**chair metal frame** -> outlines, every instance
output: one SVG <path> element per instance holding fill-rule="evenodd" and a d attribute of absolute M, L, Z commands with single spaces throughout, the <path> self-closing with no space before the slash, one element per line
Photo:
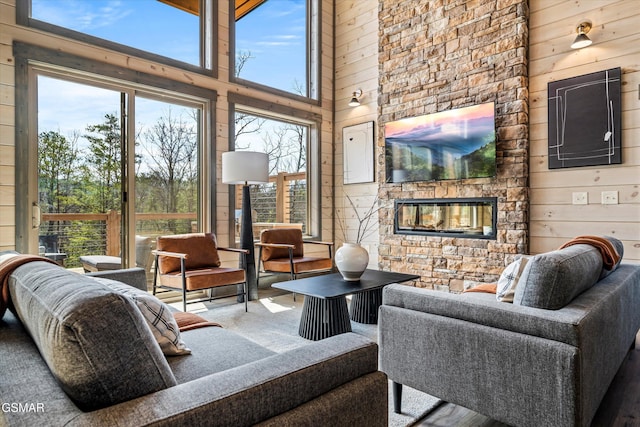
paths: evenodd
<path fill-rule="evenodd" d="M 245 312 L 248 312 L 248 290 L 246 268 L 243 268 L 245 274 L 245 278 L 243 282 L 233 283 L 190 291 L 187 290 L 186 281 L 187 270 L 185 265 L 185 261 L 189 254 L 156 250 L 153 250 L 154 260 L 154 269 L 153 288 L 152 292 L 155 296 L 157 288 L 165 289 L 173 291 L 179 291 L 176 287 L 164 286 L 158 282 L 159 262 L 159 256 L 166 256 L 180 259 L 182 287 L 181 291 L 182 295 L 183 311 L 187 313 L 187 304 L 209 301 L 210 302 L 215 299 L 228 298 L 234 296 L 243 296 L 245 307 Z M 242 292 L 234 294 L 214 297 L 211 294 L 211 289 L 230 286 L 236 286 L 242 284 Z M 194 300 L 187 302 L 187 292 L 201 292 L 208 289 L 210 297 Z M 216 251 L 222 251 L 238 253 L 246 258 L 249 254 L 249 250 L 235 248 L 217 247 Z M 242 264 L 246 266 L 246 261 Z"/>
<path fill-rule="evenodd" d="M 323 272 L 334 272 L 333 264 L 330 269 L 320 269 L 304 271 L 296 273 L 295 269 L 293 252 L 295 248 L 295 245 L 282 243 L 268 243 L 258 242 L 254 245 L 259 247 L 257 281 L 259 284 L 260 271 L 267 272 L 276 272 L 271 270 L 264 270 L 264 264 L 262 260 L 262 251 L 264 247 L 288 249 L 289 260 L 290 264 L 290 279 L 295 280 L 299 274 L 307 274 Z M 329 259 L 333 260 L 333 253 L 332 249 L 334 245 L 334 242 L 329 242 L 303 239 L 302 244 L 311 244 L 324 245 L 327 247 L 329 254 Z M 263 269 L 261 270 L 259 265 L 263 265 Z M 286 273 L 284 272 L 277 272 L 278 273 Z M 295 292 L 294 294 L 294 301 L 295 299 Z"/>

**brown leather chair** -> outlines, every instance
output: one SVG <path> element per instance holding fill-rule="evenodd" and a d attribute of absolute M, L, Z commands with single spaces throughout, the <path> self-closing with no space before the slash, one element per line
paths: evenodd
<path fill-rule="evenodd" d="M 326 271 L 332 271 L 333 267 L 332 250 L 333 246 L 333 242 L 326 242 L 307 240 L 303 240 L 302 231 L 296 228 L 276 228 L 263 230 L 260 235 L 260 242 L 255 245 L 259 247 L 258 270 L 260 272 L 260 263 L 264 272 L 290 273 L 291 280 L 297 279 L 297 274 Z M 304 255 L 304 243 L 324 245 L 328 250 L 328 257 L 310 257 Z"/>
<path fill-rule="evenodd" d="M 247 309 L 248 293 L 245 270 L 240 268 L 231 268 L 221 267 L 218 251 L 238 252 L 241 256 L 248 256 L 249 250 L 218 247 L 215 235 L 211 233 L 193 233 L 187 234 L 162 236 L 157 238 L 157 249 L 153 252 L 155 256 L 155 268 L 153 286 L 153 295 L 158 287 L 168 289 L 181 291 L 183 299 L 183 310 L 187 312 L 187 292 L 200 291 L 230 285 L 242 285 L 242 292 L 221 297 L 213 297 L 209 296 L 208 300 L 225 297 L 243 295 L 245 304 L 245 312 Z M 207 298 L 189 301 L 189 303 L 200 302 L 208 299 Z"/>

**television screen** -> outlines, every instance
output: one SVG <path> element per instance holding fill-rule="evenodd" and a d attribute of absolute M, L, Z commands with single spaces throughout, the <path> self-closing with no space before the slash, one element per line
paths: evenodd
<path fill-rule="evenodd" d="M 386 181 L 394 183 L 416 181 L 449 180 L 472 178 L 492 177 L 496 175 L 496 148 L 494 102 L 482 104 L 391 122 L 385 125 Z"/>

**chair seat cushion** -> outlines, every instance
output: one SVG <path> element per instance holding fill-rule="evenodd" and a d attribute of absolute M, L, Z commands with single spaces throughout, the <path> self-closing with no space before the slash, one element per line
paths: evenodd
<path fill-rule="evenodd" d="M 215 287 L 228 285 L 245 282 L 245 277 L 244 270 L 237 268 L 227 268 L 222 267 L 218 268 L 208 268 L 192 270 L 187 271 L 185 275 L 186 279 L 186 291 L 192 291 L 206 289 Z M 182 277 L 180 271 L 167 274 L 160 274 L 160 281 L 161 285 L 182 290 Z"/>
<path fill-rule="evenodd" d="M 293 259 L 294 268 L 294 272 L 297 273 L 321 270 L 327 270 L 332 268 L 334 262 L 329 258 L 307 257 L 298 257 Z M 282 259 L 276 259 L 263 262 L 264 269 L 269 271 L 282 272 L 290 272 L 290 262 L 289 258 L 284 258 Z"/>
<path fill-rule="evenodd" d="M 122 262 L 120 257 L 101 255 L 89 255 L 85 256 L 81 256 L 80 260 L 85 270 L 90 271 L 117 270 L 122 268 Z"/>

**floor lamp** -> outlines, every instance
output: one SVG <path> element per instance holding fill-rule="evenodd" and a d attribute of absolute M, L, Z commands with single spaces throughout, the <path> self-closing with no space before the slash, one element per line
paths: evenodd
<path fill-rule="evenodd" d="M 254 184 L 267 183 L 269 179 L 268 173 L 269 156 L 265 153 L 246 151 L 230 151 L 222 154 L 222 182 L 226 184 L 238 184 L 243 185 L 242 192 L 242 206 L 240 242 L 241 248 L 249 251 L 249 256 L 241 257 L 240 266 L 245 268 L 249 300 L 253 300 L 258 298 L 255 262 L 254 244 L 252 224 L 252 215 L 249 185 Z"/>

